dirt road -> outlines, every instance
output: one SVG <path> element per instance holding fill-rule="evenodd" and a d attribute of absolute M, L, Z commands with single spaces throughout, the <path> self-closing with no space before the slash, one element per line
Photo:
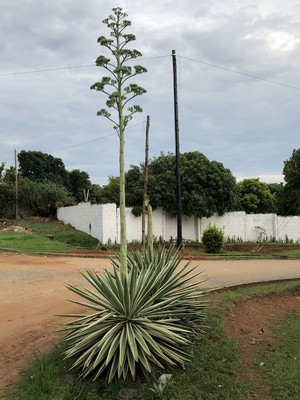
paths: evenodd
<path fill-rule="evenodd" d="M 101 272 L 102 267 L 110 267 L 110 261 L 105 259 L 73 257 L 43 257 L 0 253 L 0 310 L 1 314 L 0 325 L 0 398 L 8 384 L 15 380 L 26 367 L 27 362 L 37 353 L 47 351 L 58 337 L 57 330 L 64 319 L 57 315 L 77 312 L 79 307 L 67 301 L 75 297 L 66 287 L 66 284 L 74 284 L 80 286 L 87 286 L 80 272 L 88 268 Z M 254 282 L 295 278 L 300 278 L 300 260 L 291 260 L 215 261 L 201 260 L 191 262 L 197 264 L 203 273 L 203 279 L 208 279 L 202 287 L 214 288 Z"/>

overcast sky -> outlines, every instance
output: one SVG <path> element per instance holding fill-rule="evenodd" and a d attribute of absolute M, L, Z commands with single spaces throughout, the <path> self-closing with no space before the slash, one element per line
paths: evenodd
<path fill-rule="evenodd" d="M 105 106 L 106 96 L 89 88 L 106 73 L 94 64 L 100 54 L 108 54 L 97 42 L 98 37 L 110 33 L 102 22 L 111 12 L 112 7 L 122 6 L 132 24 L 128 32 L 136 35 L 136 41 L 131 45 L 144 55 L 137 63 L 147 68 L 148 73 L 133 81 L 140 84 L 148 91 L 136 101 L 145 109 L 132 120 L 126 134 L 126 168 L 144 161 L 146 115 L 150 115 L 150 157 L 157 156 L 162 152 L 175 152 L 173 104 L 172 49 L 176 50 L 178 71 L 180 146 L 181 152 L 199 151 L 209 158 L 223 163 L 238 180 L 248 177 L 259 177 L 266 182 L 281 182 L 283 164 L 299 146 L 300 46 L 300 0 L 199 0 L 154 0 L 150 1 L 132 0 L 0 0 L 0 162 L 6 162 L 7 166 L 14 164 L 14 150 L 37 150 L 61 158 L 68 170 L 79 169 L 88 172 L 93 183 L 106 184 L 108 176 L 118 175 L 118 138 L 110 122 L 96 115 L 97 111 Z"/>

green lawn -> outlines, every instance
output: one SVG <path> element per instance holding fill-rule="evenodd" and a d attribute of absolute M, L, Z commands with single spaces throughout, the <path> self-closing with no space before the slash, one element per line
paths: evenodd
<path fill-rule="evenodd" d="M 34 222 L 23 220 L 17 222 L 17 225 L 28 229 L 29 233 L 6 231 L 0 231 L 0 250 L 7 250 L 34 254 L 41 253 L 63 253 L 71 251 L 72 249 L 85 248 L 97 249 L 98 240 L 88 235 L 78 231 L 68 225 L 64 225 L 56 221 L 44 222 Z"/>

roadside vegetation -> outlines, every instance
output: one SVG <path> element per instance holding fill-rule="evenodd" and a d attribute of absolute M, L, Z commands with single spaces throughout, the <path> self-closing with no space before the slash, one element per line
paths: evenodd
<path fill-rule="evenodd" d="M 7 396 L 6 400 L 51 400 L 55 399 L 64 400 L 78 399 L 85 400 L 114 400 L 119 399 L 119 393 L 124 387 L 140 389 L 144 392 L 141 398 L 152 400 L 159 398 L 167 400 L 202 400 L 206 399 L 217 400 L 229 399 L 240 400 L 247 400 L 251 398 L 251 388 L 248 383 L 240 380 L 238 376 L 241 365 L 239 357 L 239 350 L 237 346 L 229 337 L 225 329 L 224 324 L 228 310 L 231 306 L 245 300 L 260 296 L 279 295 L 292 291 L 296 293 L 300 291 L 300 281 L 287 282 L 258 285 L 212 293 L 208 296 L 211 305 L 207 313 L 205 335 L 194 341 L 189 351 L 193 361 L 186 364 L 185 370 L 175 368 L 165 371 L 173 375 L 169 385 L 159 385 L 155 379 L 144 380 L 140 379 L 135 382 L 127 380 L 125 384 L 122 380 L 115 379 L 108 385 L 103 379 L 97 379 L 94 383 L 87 379 L 80 380 L 75 373 L 70 372 L 71 360 L 63 360 L 61 345 L 55 345 L 52 352 L 42 356 L 37 354 L 23 380 L 15 385 Z M 267 366 L 263 373 L 265 377 L 263 384 L 268 384 L 275 400 L 295 400 L 300 398 L 300 371 L 297 365 L 300 355 L 299 331 L 300 327 L 300 318 L 299 313 L 293 313 L 278 325 L 274 327 L 275 347 L 277 351 L 270 351 L 261 355 Z"/>
<path fill-rule="evenodd" d="M 0 250 L 5 251 L 9 251 L 22 252 L 30 254 L 53 253 L 68 253 L 72 251 L 85 248 L 90 249 L 96 249 L 98 245 L 99 241 L 89 235 L 78 231 L 69 225 L 65 225 L 55 220 L 47 220 L 38 218 L 40 219 L 19 220 L 16 222 L 7 223 L 0 231 Z"/>
<path fill-rule="evenodd" d="M 7 220 L 5 224 L 0 227 L 0 251 L 11 251 L 22 252 L 30 254 L 49 253 L 68 253 L 73 252 L 97 255 L 100 257 L 107 256 L 114 256 L 119 249 L 118 245 L 109 245 L 101 246 L 98 240 L 85 233 L 80 232 L 71 226 L 62 223 L 54 219 L 48 219 L 47 218 L 29 218 L 16 221 L 12 221 Z M 300 257 L 300 245 L 288 243 L 232 243 L 224 243 L 223 248 L 215 253 L 207 253 L 203 245 L 199 243 L 194 243 L 188 242 L 184 244 L 184 253 L 186 258 L 207 258 L 218 259 L 271 258 L 296 258 Z M 138 243 L 130 243 L 129 249 L 139 250 L 142 246 Z M 164 243 L 166 247 L 170 246 L 172 242 Z M 157 247 L 158 243 L 154 243 L 154 247 Z"/>

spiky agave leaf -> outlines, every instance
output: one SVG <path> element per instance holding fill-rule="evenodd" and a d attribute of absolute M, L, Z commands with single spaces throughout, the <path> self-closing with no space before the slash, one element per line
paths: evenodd
<path fill-rule="evenodd" d="M 186 265 L 178 268 L 180 260 L 179 253 L 174 254 L 161 248 L 155 256 L 133 254 L 128 261 L 129 268 L 126 274 L 120 274 L 118 262 L 114 260 L 112 272 L 105 270 L 101 276 L 92 271 L 88 270 L 83 275 L 94 289 L 80 289 L 72 285 L 68 286 L 71 291 L 82 297 L 85 301 L 73 301 L 94 311 L 91 315 L 68 315 L 74 319 L 65 325 L 65 329 L 68 333 L 63 339 L 67 347 L 64 357 L 74 359 L 73 368 L 80 369 L 82 377 L 91 376 L 95 379 L 105 373 L 109 382 L 115 377 L 126 379 L 129 373 L 134 379 L 139 371 L 144 374 L 154 374 L 153 370 L 154 364 L 160 368 L 175 365 L 183 365 L 189 358 L 184 349 L 189 343 L 193 328 L 183 319 L 188 315 L 203 315 L 204 302 L 202 297 L 203 293 L 199 288 L 199 282 L 194 281 L 197 274 Z"/>
<path fill-rule="evenodd" d="M 160 247 L 157 252 L 152 252 L 147 249 L 143 253 L 136 251 L 128 255 L 128 268 L 138 269 L 143 276 L 148 273 L 156 279 L 156 284 L 153 289 L 158 298 L 165 297 L 174 299 L 172 307 L 168 304 L 167 309 L 168 313 L 174 312 L 178 318 L 182 319 L 186 322 L 193 323 L 194 329 L 197 325 L 201 331 L 201 326 L 199 322 L 203 321 L 206 303 L 203 299 L 205 292 L 199 290 L 199 285 L 206 280 L 199 281 L 198 277 L 203 272 L 195 272 L 195 268 L 190 268 L 190 261 L 183 265 L 183 252 L 181 248 L 177 249 L 171 245 L 170 248 Z M 116 268 L 119 268 L 119 258 L 112 260 Z M 194 322 L 198 324 L 195 326 Z"/>

